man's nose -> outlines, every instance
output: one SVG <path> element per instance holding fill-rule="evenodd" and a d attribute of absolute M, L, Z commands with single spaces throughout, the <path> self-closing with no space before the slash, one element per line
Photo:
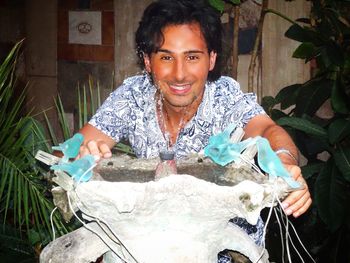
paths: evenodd
<path fill-rule="evenodd" d="M 176 60 L 176 62 L 174 66 L 174 77 L 177 82 L 180 82 L 184 80 L 186 76 L 186 65 L 185 61 L 181 60 Z"/>

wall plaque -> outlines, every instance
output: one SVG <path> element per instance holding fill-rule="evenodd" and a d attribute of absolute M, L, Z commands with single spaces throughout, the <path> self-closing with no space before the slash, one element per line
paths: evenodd
<path fill-rule="evenodd" d="M 102 45 L 102 39 L 101 16 L 101 11 L 69 11 L 69 44 L 74 44 L 97 45 Z"/>

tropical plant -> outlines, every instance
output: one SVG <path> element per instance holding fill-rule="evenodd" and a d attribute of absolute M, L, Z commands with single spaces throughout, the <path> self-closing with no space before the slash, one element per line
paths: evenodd
<path fill-rule="evenodd" d="M 295 84 L 284 88 L 274 97 L 263 97 L 263 105 L 265 109 L 276 122 L 286 128 L 293 137 L 303 155 L 307 160 L 307 164 L 302 167 L 303 174 L 307 179 L 312 191 L 315 206 L 313 213 L 309 213 L 310 216 L 315 216 L 303 231 L 308 233 L 312 231 L 318 234 L 313 236 L 314 254 L 319 262 L 350 262 L 350 255 L 347 245 L 350 241 L 350 108 L 350 19 L 344 15 L 349 15 L 350 1 L 312 0 L 311 18 L 301 18 L 288 29 L 284 36 L 302 43 L 294 52 L 293 57 L 305 60 L 314 66 L 313 77 L 308 81 L 301 84 Z M 326 110 L 327 114 L 321 113 Z M 275 107 L 280 105 L 280 109 Z"/>
<path fill-rule="evenodd" d="M 70 127 L 64 107 L 60 96 L 55 100 L 56 110 L 60 124 L 61 131 L 59 132 L 64 135 L 61 139 L 57 136 L 58 132 L 54 130 L 50 122 L 45 113 L 44 112 L 49 133 L 48 132 L 48 137 L 51 145 L 58 145 L 60 141 L 70 139 L 73 135 L 73 133 L 78 132 L 88 121 L 96 112 L 96 111 L 101 105 L 101 88 L 99 82 L 94 80 L 95 79 L 90 75 L 87 81 L 87 87 L 84 83 L 81 87 L 78 82 L 76 89 L 78 95 L 78 99 L 77 103 L 78 107 L 77 118 L 77 125 L 72 125 L 75 127 Z M 135 156 L 134 152 L 130 146 L 127 142 L 118 142 L 112 150 L 118 152 L 129 154 L 131 156 Z M 109 87 L 109 91 L 112 92 L 114 88 L 114 75 L 112 74 L 111 86 Z"/>
<path fill-rule="evenodd" d="M 28 114 L 23 116 L 20 112 L 25 98 L 26 89 L 24 89 L 18 97 L 14 95 L 16 85 L 15 70 L 17 60 L 22 42 L 18 42 L 0 66 L 0 190 L 0 206 L 1 216 L 0 221 L 3 226 L 0 230 L 0 253 L 7 263 L 14 259 L 22 259 L 27 262 L 35 260 L 34 255 L 38 255 L 42 247 L 50 241 L 53 235 L 52 227 L 54 227 L 57 236 L 67 233 L 75 228 L 74 221 L 67 226 L 59 213 L 52 214 L 52 226 L 50 220 L 50 214 L 54 207 L 50 191 L 51 187 L 50 182 L 45 178 L 48 171 L 48 167 L 41 167 L 34 157 L 38 149 L 51 152 L 51 146 L 72 137 L 72 130 L 67 119 L 60 96 L 55 102 L 61 129 L 59 132 L 53 129 L 51 124 L 44 112 L 48 129 L 48 134 L 41 124 Z M 88 87 L 77 87 L 79 100 L 78 123 L 78 130 L 93 115 L 101 103 L 99 82 L 95 83 L 89 76 Z M 115 150 L 133 154 L 131 148 L 123 143 L 118 143 Z M 59 138 L 58 134 L 63 134 L 63 138 Z"/>
<path fill-rule="evenodd" d="M 3 225 L 0 235 L 2 241 L 1 251 L 7 249 L 13 252 L 24 251 L 13 245 L 9 240 L 14 240 L 19 238 L 32 240 L 32 244 L 47 242 L 51 232 L 50 213 L 54 207 L 51 199 L 48 193 L 46 183 L 43 179 L 40 167 L 37 167 L 34 155 L 38 149 L 47 149 L 48 145 L 45 138 L 44 133 L 39 123 L 28 115 L 22 116 L 20 112 L 25 98 L 25 88 L 18 97 L 14 96 L 14 92 L 16 85 L 15 68 L 19 52 L 22 42 L 18 42 L 14 47 L 0 66 L 0 206 L 1 216 L 0 220 Z M 60 217 L 57 214 L 53 216 L 53 223 L 55 226 L 58 234 L 67 233 L 67 229 Z M 15 231 L 17 235 L 12 234 Z"/>

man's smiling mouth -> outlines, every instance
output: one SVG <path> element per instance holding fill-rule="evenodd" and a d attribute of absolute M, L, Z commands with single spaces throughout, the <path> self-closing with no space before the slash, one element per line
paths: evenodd
<path fill-rule="evenodd" d="M 185 93 L 191 89 L 191 84 L 177 85 L 173 85 L 169 84 L 169 87 L 172 92 L 177 93 Z"/>

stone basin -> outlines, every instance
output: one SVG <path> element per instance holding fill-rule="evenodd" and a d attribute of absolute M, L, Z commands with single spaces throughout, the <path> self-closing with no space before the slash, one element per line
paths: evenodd
<path fill-rule="evenodd" d="M 233 165 L 224 167 L 216 164 L 207 158 L 198 157 L 198 155 L 193 155 L 186 159 L 179 160 L 176 162 L 178 174 L 188 174 L 200 179 L 220 185 L 225 186 L 233 186 L 244 180 L 252 180 L 261 184 L 268 181 L 267 177 L 260 174 L 250 167 L 245 165 Z M 103 180 L 113 182 L 147 182 L 155 180 L 155 171 L 156 167 L 159 162 L 159 158 L 149 159 L 136 159 L 126 155 L 121 155 L 114 158 L 102 160 L 94 171 L 94 180 Z"/>
<path fill-rule="evenodd" d="M 67 262 L 90 262 L 111 250 L 115 253 L 106 253 L 105 262 L 142 262 L 146 263 L 179 262 L 207 263 L 216 262 L 217 253 L 225 249 L 239 252 L 254 262 L 268 262 L 267 251 L 256 245 L 243 230 L 236 226 L 228 223 L 230 218 L 237 216 L 245 218 L 254 225 L 263 207 L 271 206 L 273 191 L 278 190 L 277 194 L 281 199 L 288 193 L 289 187 L 284 181 L 270 182 L 267 177 L 260 174 L 247 165 L 235 165 L 220 167 L 209 160 L 194 156 L 177 162 L 177 170 L 178 174 L 155 180 L 155 169 L 160 159 L 141 160 L 132 158 L 126 155 L 122 155 L 106 160 L 102 160 L 94 170 L 92 181 L 68 187 L 68 195 L 75 208 L 81 211 L 84 218 L 91 222 L 88 226 L 89 232 L 83 227 L 50 243 L 42 252 L 40 262 L 60 263 Z M 96 225 L 96 217 L 100 223 Z"/>

